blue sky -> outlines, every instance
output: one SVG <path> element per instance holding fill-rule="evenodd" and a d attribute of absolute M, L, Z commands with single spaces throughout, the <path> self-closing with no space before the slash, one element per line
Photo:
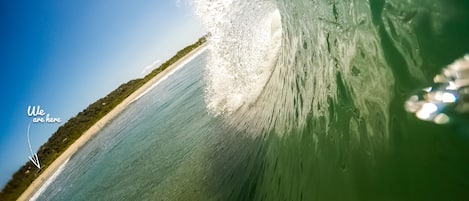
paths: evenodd
<path fill-rule="evenodd" d="M 31 129 L 31 141 L 34 152 L 47 140 L 56 129 L 91 103 L 104 96 L 125 82 L 143 76 L 142 72 L 146 67 L 159 60 L 164 61 L 172 56 L 180 49 L 196 41 L 205 31 L 199 20 L 195 17 L 189 4 L 175 0 L 160 1 L 148 0 L 128 0 L 32 1 L 12 0 L 0 3 L 0 38 L 1 94 L 0 145 L 0 186 L 2 187 L 19 167 L 28 161 L 29 152 L 26 135 L 27 127 L 31 119 L 27 115 L 27 107 L 38 105 L 53 117 L 58 117 L 64 120 L 59 124 L 32 124 Z"/>

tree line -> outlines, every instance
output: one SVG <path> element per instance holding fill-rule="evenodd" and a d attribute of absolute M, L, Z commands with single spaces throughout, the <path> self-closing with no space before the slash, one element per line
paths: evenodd
<path fill-rule="evenodd" d="M 207 34 L 193 44 L 186 47 L 179 51 L 171 58 L 148 74 L 143 78 L 135 79 L 121 85 L 116 89 L 104 97 L 91 104 L 85 109 L 67 121 L 64 125 L 60 126 L 56 132 L 38 150 L 37 154 L 41 162 L 42 168 L 38 169 L 29 161 L 16 171 L 10 180 L 0 193 L 0 200 L 16 200 L 43 171 L 47 168 L 70 146 L 83 134 L 103 117 L 134 92 L 157 75 L 199 46 L 206 42 Z"/>

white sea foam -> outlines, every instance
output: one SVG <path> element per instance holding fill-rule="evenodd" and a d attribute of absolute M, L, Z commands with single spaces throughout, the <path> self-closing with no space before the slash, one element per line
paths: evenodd
<path fill-rule="evenodd" d="M 274 130 L 281 135 L 295 128 L 303 128 L 309 120 L 319 121 L 318 125 L 323 126 L 325 134 L 332 122 L 337 121 L 336 107 L 345 101 L 350 110 L 356 111 L 349 121 L 365 122 L 367 130 L 358 132 L 368 132 L 370 136 L 378 134 L 380 139 L 387 139 L 389 118 L 388 114 L 389 104 L 393 96 L 392 91 L 394 80 L 392 73 L 384 58 L 380 43 L 372 24 L 368 22 L 353 26 L 371 14 L 366 12 L 369 8 L 367 3 L 322 4 L 323 2 L 299 0 L 294 3 L 284 0 L 263 0 L 243 1 L 221 0 L 194 0 L 196 12 L 202 19 L 211 35 L 208 46 L 210 51 L 205 78 L 205 98 L 208 111 L 217 116 L 221 116 L 227 123 L 244 130 L 252 130 L 253 135 L 257 135 L 264 130 Z M 341 15 L 334 15 L 334 9 L 341 9 Z M 361 12 L 349 12 L 348 8 L 349 9 Z"/>
<path fill-rule="evenodd" d="M 282 30 L 280 12 L 276 9 L 275 4 L 265 1 L 255 1 L 247 3 L 240 3 L 228 0 L 220 0 L 218 1 L 197 1 L 197 12 L 202 18 L 212 36 L 209 40 L 210 58 L 207 65 L 206 72 L 206 99 L 208 110 L 216 115 L 230 114 L 237 110 L 243 105 L 253 104 L 261 92 L 272 72 L 279 48 L 281 44 Z"/>
<path fill-rule="evenodd" d="M 70 158 L 69 158 L 52 174 L 53 175 L 49 177 L 39 189 L 39 190 L 35 192 L 33 196 L 31 197 L 29 201 L 36 201 L 41 194 L 55 181 L 58 176 L 62 173 L 66 166 L 69 161 Z"/>

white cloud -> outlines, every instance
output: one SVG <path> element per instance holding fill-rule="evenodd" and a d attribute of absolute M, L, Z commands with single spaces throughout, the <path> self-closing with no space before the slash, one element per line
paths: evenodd
<path fill-rule="evenodd" d="M 161 60 L 157 59 L 159 60 L 154 61 L 152 64 L 145 67 L 144 68 L 141 73 L 142 76 L 144 76 L 150 72 L 158 67 L 159 67 L 159 66 L 161 62 Z"/>

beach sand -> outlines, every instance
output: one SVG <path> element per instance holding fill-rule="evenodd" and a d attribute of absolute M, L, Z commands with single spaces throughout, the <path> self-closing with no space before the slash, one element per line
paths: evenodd
<path fill-rule="evenodd" d="M 89 129 L 78 139 L 63 153 L 48 167 L 44 171 L 40 176 L 33 181 L 33 182 L 26 190 L 26 191 L 17 199 L 21 201 L 30 199 L 41 187 L 54 173 L 61 165 L 65 162 L 77 151 L 91 139 L 95 134 L 99 132 L 101 128 L 118 115 L 127 107 L 133 102 L 140 97 L 149 90 L 161 79 L 170 74 L 180 66 L 190 59 L 200 51 L 206 48 L 206 43 L 193 50 L 182 58 L 166 69 L 158 74 L 152 79 L 137 90 L 128 97 L 102 118 L 95 124 Z"/>

